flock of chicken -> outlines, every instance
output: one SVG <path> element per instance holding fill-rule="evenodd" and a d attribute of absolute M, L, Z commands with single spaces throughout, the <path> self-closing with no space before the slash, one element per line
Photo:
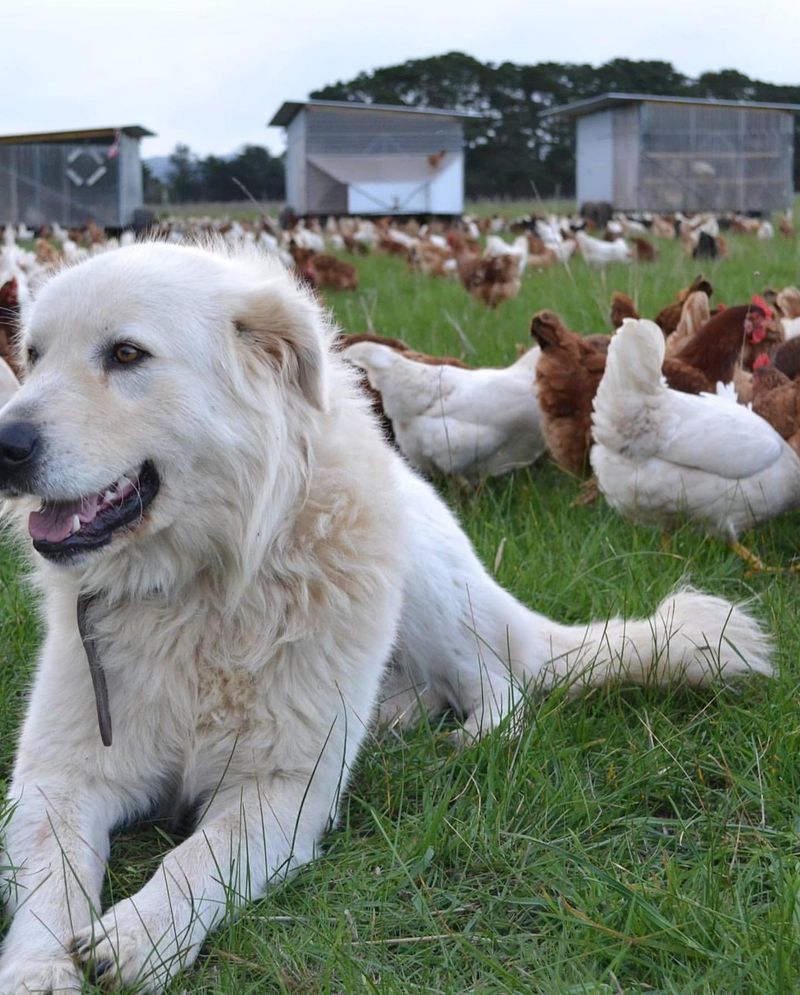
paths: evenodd
<path fill-rule="evenodd" d="M 748 304 L 711 308 L 711 285 L 700 276 L 651 320 L 640 317 L 631 298 L 615 292 L 610 309 L 616 335 L 582 335 L 568 329 L 556 313 L 544 309 L 533 316 L 530 332 L 536 344 L 505 369 L 468 369 L 456 361 L 412 354 L 403 343 L 374 336 L 340 336 L 343 355 L 361 369 L 393 441 L 415 467 L 427 474 L 452 474 L 474 481 L 534 462 L 546 449 L 558 464 L 576 476 L 593 470 L 597 485 L 612 507 L 633 521 L 667 525 L 684 516 L 733 544 L 742 530 L 800 505 L 800 291 L 793 287 L 754 296 Z"/>
<path fill-rule="evenodd" d="M 745 305 L 711 308 L 712 286 L 700 277 L 649 321 L 639 315 L 631 298 L 615 292 L 610 306 L 615 335 L 583 335 L 567 329 L 557 314 L 546 309 L 534 315 L 530 329 L 535 344 L 506 369 L 471 369 L 458 359 L 420 355 L 405 343 L 375 335 L 340 335 L 337 347 L 358 368 L 390 440 L 422 473 L 454 475 L 472 482 L 534 463 L 546 451 L 568 472 L 581 476 L 593 470 L 597 485 L 614 509 L 637 521 L 668 523 L 685 515 L 733 544 L 741 530 L 800 504 L 800 291 L 792 287 L 754 297 Z M 747 231 L 762 239 L 776 235 L 770 222 L 703 217 L 612 219 L 602 240 L 589 235 L 575 218 L 520 219 L 512 227 L 513 243 L 499 237 L 500 221 L 467 219 L 452 227 L 331 218 L 326 226 L 297 224 L 286 232 L 268 219 L 257 223 L 171 220 L 162 224 L 160 237 L 174 241 L 211 232 L 233 243 L 250 242 L 277 256 L 315 288 L 356 289 L 356 267 L 326 250 L 385 252 L 405 258 L 408 264 L 432 276 L 457 275 L 468 290 L 491 306 L 504 299 L 509 283 L 518 284 L 526 267 L 564 263 L 577 251 L 591 264 L 646 258 L 656 250 L 642 234 L 680 238 L 694 256 L 725 253 L 723 229 Z M 0 404 L 16 388 L 18 371 L 12 340 L 21 303 L 52 267 L 134 241 L 130 232 L 114 240 L 93 225 L 78 232 L 53 227 L 37 233 L 6 227 L 0 258 L 0 356 Z M 792 234 L 789 217 L 778 223 L 781 234 Z"/>
<path fill-rule="evenodd" d="M 601 231 L 590 218 L 576 216 L 521 217 L 507 224 L 499 217 L 476 220 L 468 216 L 457 224 L 378 221 L 353 218 L 329 218 L 324 227 L 315 222 L 300 223 L 284 234 L 285 246 L 304 279 L 317 289 L 357 289 L 357 267 L 327 252 L 327 248 L 354 253 L 380 252 L 405 259 L 411 268 L 432 277 L 456 277 L 470 295 L 492 308 L 519 294 L 525 269 L 543 269 L 565 263 L 578 254 L 591 266 L 601 268 L 613 263 L 650 262 L 658 257 L 657 239 L 679 239 L 691 257 L 716 259 L 726 255 L 727 245 L 723 230 L 753 235 L 762 241 L 776 237 L 772 222 L 738 215 L 720 216 L 701 214 L 687 217 L 679 213 L 669 217 L 645 214 L 639 217 L 614 216 Z M 790 213 L 779 220 L 779 233 L 790 238 L 794 231 Z M 500 236 L 507 231 L 514 237 L 511 243 Z"/>

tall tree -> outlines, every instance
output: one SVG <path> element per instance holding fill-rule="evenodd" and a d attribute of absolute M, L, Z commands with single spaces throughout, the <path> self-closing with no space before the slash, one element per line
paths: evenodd
<path fill-rule="evenodd" d="M 201 172 L 197 158 L 188 146 L 183 144 L 177 144 L 170 158 L 170 169 L 168 175 L 168 183 L 173 200 L 178 202 L 195 201 L 200 199 L 202 195 L 202 183 Z"/>

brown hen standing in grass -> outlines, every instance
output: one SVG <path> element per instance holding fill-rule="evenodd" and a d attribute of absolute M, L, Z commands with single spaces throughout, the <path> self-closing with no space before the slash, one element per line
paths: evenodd
<path fill-rule="evenodd" d="M 301 278 L 313 288 L 318 289 L 347 290 L 356 290 L 358 286 L 358 273 L 355 266 L 330 255 L 318 253 L 311 249 L 302 248 L 291 242 L 289 250 Z"/>
<path fill-rule="evenodd" d="M 765 354 L 757 358 L 753 372 L 752 399 L 752 410 L 766 420 L 791 447 L 800 456 L 800 382 L 791 380 L 771 363 Z"/>
<path fill-rule="evenodd" d="M 533 316 L 530 333 L 543 349 L 535 371 L 539 401 L 542 412 L 542 431 L 549 450 L 556 463 L 574 475 L 583 475 L 587 469 L 591 435 L 592 402 L 605 368 L 606 351 L 566 328 L 558 315 L 551 311 L 543 310 Z"/>
<path fill-rule="evenodd" d="M 673 358 L 703 372 L 714 385 L 718 382 L 728 383 L 733 379 L 736 366 L 741 360 L 743 349 L 755 350 L 766 339 L 773 312 L 763 299 L 755 295 L 750 304 L 730 307 L 712 316 Z"/>
<path fill-rule="evenodd" d="M 509 255 L 478 257 L 467 255 L 458 255 L 457 260 L 458 275 L 464 288 L 475 298 L 483 302 L 488 308 L 495 308 L 505 300 L 514 298 L 520 293 L 521 281 L 517 256 Z"/>

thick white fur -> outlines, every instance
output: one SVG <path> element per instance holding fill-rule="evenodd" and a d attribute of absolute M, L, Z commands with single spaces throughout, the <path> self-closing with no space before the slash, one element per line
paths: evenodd
<path fill-rule="evenodd" d="M 95 492 L 150 458 L 161 476 L 161 490 L 141 524 L 73 567 L 56 567 L 35 556 L 47 627 L 9 794 L 14 807 L 5 837 L 13 918 L 0 963 L 0 993 L 75 990 L 92 962 L 107 985 L 139 983 L 154 993 L 195 957 L 209 929 L 315 854 L 374 715 L 389 660 L 381 711 L 384 721 L 409 721 L 420 705 L 434 711 L 451 704 L 463 715 L 466 735 L 479 735 L 500 721 L 527 686 L 568 682 L 584 687 L 612 679 L 703 684 L 715 677 L 769 671 L 767 639 L 746 612 L 720 599 L 685 591 L 665 600 L 650 620 L 564 627 L 528 610 L 490 579 L 454 518 L 433 490 L 384 444 L 344 362 L 328 351 L 330 329 L 322 312 L 284 273 L 259 256 L 149 243 L 102 255 L 55 276 L 41 291 L 26 320 L 25 338 L 42 356 L 0 420 L 27 419 L 40 425 L 46 444 L 39 496 L 57 500 Z M 100 894 L 111 828 L 168 801 L 199 810 L 195 833 L 169 853 L 142 890 L 101 913 Z M 74 617 L 78 592 L 96 593 L 91 620 L 109 686 L 114 742 L 101 746 L 89 673 Z M 107 371 L 100 359 L 117 341 L 134 342 L 152 355 L 135 369 Z M 39 499 L 16 499 L 13 515 L 21 527 Z"/>

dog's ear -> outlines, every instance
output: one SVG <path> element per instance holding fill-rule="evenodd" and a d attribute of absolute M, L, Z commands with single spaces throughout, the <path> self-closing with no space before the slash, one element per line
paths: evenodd
<path fill-rule="evenodd" d="M 316 306 L 298 293 L 288 295 L 273 287 L 253 291 L 241 301 L 234 316 L 234 325 L 237 333 L 249 346 L 299 388 L 310 404 L 322 412 L 328 408 L 328 390 L 326 366 L 326 343 L 323 321 Z"/>

